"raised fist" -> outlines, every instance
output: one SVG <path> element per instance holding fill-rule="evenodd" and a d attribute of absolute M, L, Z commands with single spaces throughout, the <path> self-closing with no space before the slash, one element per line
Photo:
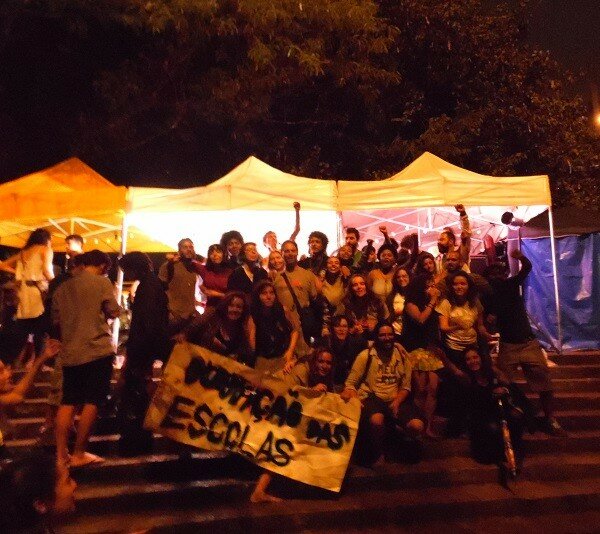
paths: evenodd
<path fill-rule="evenodd" d="M 301 206 L 299 202 L 298 203 L 297 201 L 293 203 L 293 206 L 295 210 L 300 210 Z"/>

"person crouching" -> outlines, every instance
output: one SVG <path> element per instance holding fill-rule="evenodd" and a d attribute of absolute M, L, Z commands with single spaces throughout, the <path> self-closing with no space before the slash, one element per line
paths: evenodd
<path fill-rule="evenodd" d="M 410 397 L 412 368 L 406 352 L 400 345 L 394 342 L 394 329 L 388 321 L 381 321 L 376 325 L 374 346 L 361 352 L 357 357 L 347 378 L 344 390 L 340 396 L 346 401 L 353 397 L 359 397 L 363 406 L 360 424 L 363 438 L 359 441 L 370 449 L 364 452 L 365 459 L 362 463 L 370 464 L 382 462 L 385 437 L 396 435 L 396 431 L 400 431 L 408 438 L 413 439 L 421 436 L 425 427 L 423 416 Z"/>

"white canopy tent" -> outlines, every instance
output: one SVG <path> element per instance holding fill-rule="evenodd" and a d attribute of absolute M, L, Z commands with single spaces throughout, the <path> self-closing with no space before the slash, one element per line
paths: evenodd
<path fill-rule="evenodd" d="M 300 177 L 280 171 L 251 156 L 220 179 L 206 186 L 180 190 L 132 187 L 126 191 L 109 183 L 78 160 L 70 160 L 43 172 L 44 184 L 52 184 L 52 203 L 46 203 L 48 192 L 31 174 L 23 184 L 16 180 L 0 186 L 0 205 L 11 207 L 6 216 L 0 216 L 0 238 L 4 231 L 15 234 L 15 224 L 20 234 L 34 227 L 42 218 L 49 225 L 59 228 L 63 236 L 68 230 L 55 219 L 64 213 L 72 229 L 78 209 L 84 209 L 99 226 L 90 230 L 90 223 L 80 218 L 95 241 L 110 244 L 100 236 L 107 231 L 122 252 L 130 248 L 152 252 L 174 247 L 181 237 L 192 237 L 199 252 L 203 252 L 227 230 L 239 229 L 246 239 L 260 243 L 266 230 L 276 230 L 281 241 L 288 237 L 294 225 L 293 202 L 298 201 L 302 204 L 301 232 L 297 239 L 302 253 L 310 231 L 317 229 L 340 240 L 342 226 L 353 226 L 361 230 L 363 238 L 381 239 L 378 225 L 385 224 L 395 236 L 418 231 L 423 248 L 432 244 L 441 228 L 459 224 L 453 206 L 458 203 L 465 204 L 474 228 L 474 253 L 487 233 L 496 240 L 506 236 L 506 228 L 498 222 L 502 211 L 511 211 L 525 222 L 551 205 L 548 176 L 495 177 L 478 174 L 453 165 L 429 153 L 425 153 L 406 168 L 390 178 L 379 181 L 335 181 Z M 556 301 L 559 308 L 554 246 L 553 255 Z M 60 175 L 69 172 L 74 175 L 68 184 L 61 183 Z"/>

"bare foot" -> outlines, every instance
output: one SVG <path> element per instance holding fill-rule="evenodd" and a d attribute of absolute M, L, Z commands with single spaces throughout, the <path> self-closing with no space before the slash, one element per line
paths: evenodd
<path fill-rule="evenodd" d="M 101 457 L 88 452 L 85 452 L 81 454 L 74 454 L 71 459 L 70 466 L 73 468 L 82 467 L 88 465 L 101 463 L 105 461 L 104 458 Z"/>
<path fill-rule="evenodd" d="M 250 497 L 250 501 L 253 503 L 276 502 L 282 502 L 283 499 L 276 497 L 265 492 L 259 491 L 254 491 Z"/>

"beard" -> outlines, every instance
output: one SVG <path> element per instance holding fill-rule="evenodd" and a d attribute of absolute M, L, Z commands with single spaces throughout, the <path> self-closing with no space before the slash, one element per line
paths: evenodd
<path fill-rule="evenodd" d="M 438 243 L 437 246 L 440 253 L 443 254 L 447 253 L 449 250 L 449 245 L 443 244 Z"/>

